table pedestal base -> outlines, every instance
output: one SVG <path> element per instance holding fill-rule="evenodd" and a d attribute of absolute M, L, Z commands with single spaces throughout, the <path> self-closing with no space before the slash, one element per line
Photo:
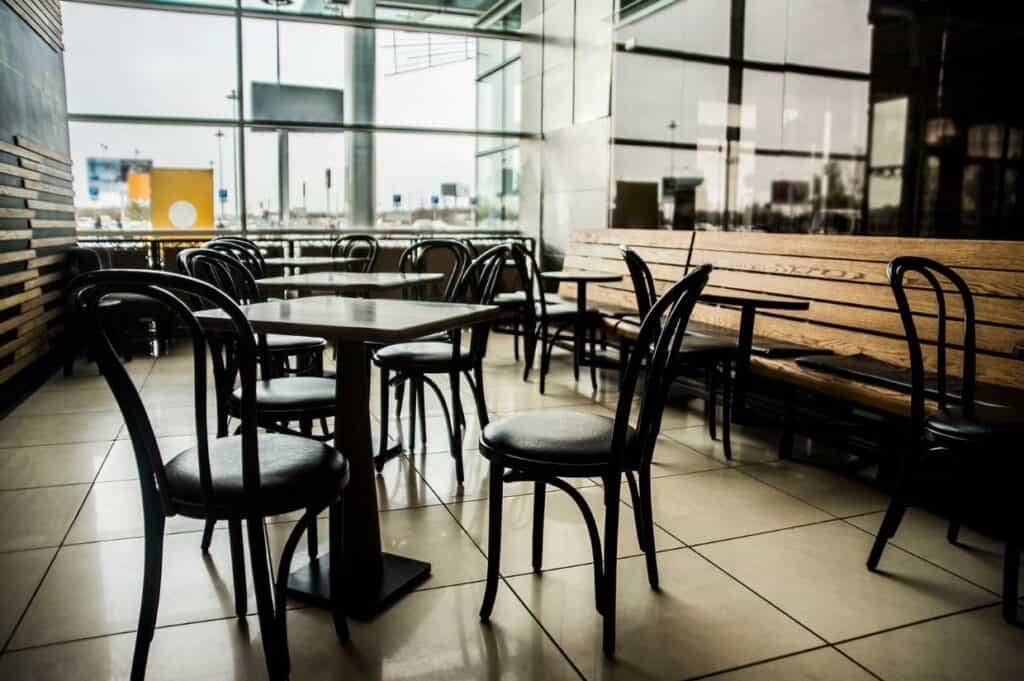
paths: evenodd
<path fill-rule="evenodd" d="M 425 562 L 392 554 L 382 553 L 382 574 L 376 589 L 361 584 L 344 595 L 346 614 L 353 619 L 368 620 L 389 607 L 403 595 L 412 590 L 429 576 L 431 565 Z M 289 575 L 288 594 L 297 599 L 327 608 L 331 606 L 329 581 L 331 565 L 329 553 L 325 553 L 304 566 L 295 570 Z"/>

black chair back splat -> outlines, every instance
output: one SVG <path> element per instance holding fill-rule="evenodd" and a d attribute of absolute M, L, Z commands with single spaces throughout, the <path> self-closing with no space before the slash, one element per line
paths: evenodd
<path fill-rule="evenodd" d="M 377 238 L 368 234 L 350 234 L 338 238 L 332 245 L 330 252 L 330 257 L 360 257 L 365 258 L 364 262 L 351 266 L 342 266 L 348 271 L 364 272 L 365 273 L 374 271 L 375 264 L 379 249 L 379 242 Z"/>

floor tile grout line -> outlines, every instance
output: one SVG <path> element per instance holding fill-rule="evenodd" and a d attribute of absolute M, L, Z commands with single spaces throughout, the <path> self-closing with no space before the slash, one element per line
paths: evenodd
<path fill-rule="evenodd" d="M 879 630 L 845 638 L 829 643 L 836 647 L 878 636 L 931 623 L 937 621 L 988 609 L 993 609 L 999 607 L 999 603 L 986 603 L 932 616 L 909 622 L 884 628 Z"/>
<path fill-rule="evenodd" d="M 59 555 L 64 544 L 87 501 L 95 483 L 110 453 L 114 446 L 115 440 L 112 439 L 101 464 L 81 501 L 62 538 L 34 589 L 25 607 L 17 619 L 9 635 L 0 648 L 0 654 L 6 653 L 17 632 L 28 613 Z"/>
<path fill-rule="evenodd" d="M 834 651 L 845 658 L 871 676 L 880 681 L 884 681 L 883 677 L 849 654 L 842 650 L 837 645 L 833 644 L 829 646 Z"/>
<path fill-rule="evenodd" d="M 775 656 L 722 669 L 715 670 L 710 672 L 694 676 L 684 677 L 682 681 L 699 681 L 717 676 L 767 664 L 818 651 L 829 649 L 831 646 L 826 644 L 805 649 L 795 651 Z"/>

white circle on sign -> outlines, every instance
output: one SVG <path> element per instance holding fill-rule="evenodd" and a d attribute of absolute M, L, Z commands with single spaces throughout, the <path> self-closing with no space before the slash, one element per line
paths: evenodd
<path fill-rule="evenodd" d="M 168 213 L 170 220 L 176 227 L 183 228 L 194 226 L 197 218 L 197 212 L 195 207 L 191 202 L 184 200 L 177 200 L 170 207 Z"/>

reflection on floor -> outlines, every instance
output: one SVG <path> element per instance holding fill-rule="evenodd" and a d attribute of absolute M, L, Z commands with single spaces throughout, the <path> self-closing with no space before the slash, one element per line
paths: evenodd
<path fill-rule="evenodd" d="M 476 428 L 466 435 L 466 485 L 457 487 L 438 406 L 429 404 L 428 450 L 391 461 L 377 480 L 386 549 L 432 562 L 434 572 L 418 591 L 369 623 L 353 622 L 351 644 L 338 647 L 328 615 L 295 602 L 288 620 L 294 679 L 689 679 L 1018 679 L 1024 669 L 1024 632 L 1004 625 L 998 610 L 1002 545 L 964 530 L 964 548 L 945 544 L 942 518 L 912 510 L 884 558 L 885 574 L 868 574 L 863 564 L 887 498 L 867 486 L 811 466 L 776 461 L 774 432 L 736 428 L 736 460 L 727 464 L 718 444 L 708 440 L 700 415 L 681 406 L 670 407 L 655 458 L 654 489 L 662 589 L 650 592 L 630 522 L 625 521 L 620 542 L 618 658 L 610 663 L 601 654 L 586 534 L 580 516 L 560 491 L 546 505 L 544 572 L 535 576 L 530 566 L 531 488 L 524 484 L 505 485 L 503 580 L 490 626 L 477 619 L 485 570 L 487 470 L 476 450 Z M 94 367 L 82 364 L 72 379 L 56 377 L 0 424 L 0 679 L 98 680 L 127 678 L 141 586 L 142 522 L 135 467 L 119 414 Z M 226 532 L 218 529 L 209 557 L 199 553 L 199 523 L 177 518 L 169 523 L 159 624 L 149 664 L 149 679 L 265 679 L 257 624 L 234 619 Z M 575 385 L 565 357 L 557 357 L 547 395 L 520 379 L 508 338 L 497 337 L 491 347 L 485 380 L 490 409 L 498 414 L 527 409 L 577 408 L 612 414 L 617 396 L 612 389 L 591 394 L 587 380 Z M 172 455 L 192 442 L 188 355 L 176 353 L 158 360 L 137 359 L 128 366 L 154 418 L 164 455 Z M 271 545 L 279 551 L 293 518 L 278 518 L 266 525 Z M 601 492 L 592 480 L 576 482 L 597 511 Z"/>

